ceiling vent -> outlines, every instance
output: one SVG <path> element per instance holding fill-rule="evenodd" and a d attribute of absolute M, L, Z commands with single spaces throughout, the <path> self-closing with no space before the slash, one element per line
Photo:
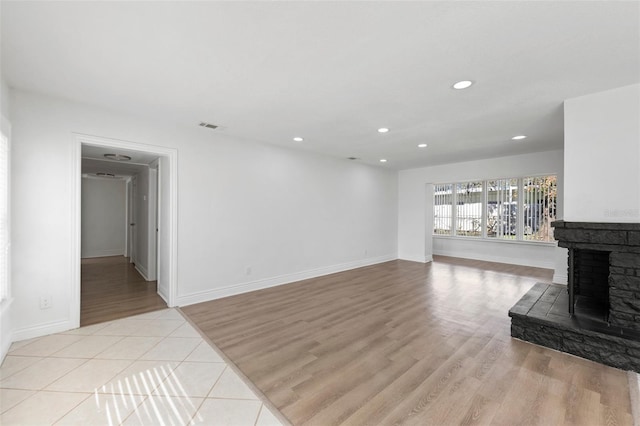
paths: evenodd
<path fill-rule="evenodd" d="M 217 129 L 219 126 L 209 123 L 204 122 L 200 122 L 199 125 L 201 127 L 203 127 L 211 129 Z"/>
<path fill-rule="evenodd" d="M 358 159 L 357 157 L 347 157 L 348 160 L 353 160 L 351 161 L 355 160 L 359 160 Z"/>
<path fill-rule="evenodd" d="M 110 173 L 101 172 L 97 172 L 96 175 L 96 176 L 101 177 L 107 177 L 114 178 L 115 176 L 114 174 Z"/>

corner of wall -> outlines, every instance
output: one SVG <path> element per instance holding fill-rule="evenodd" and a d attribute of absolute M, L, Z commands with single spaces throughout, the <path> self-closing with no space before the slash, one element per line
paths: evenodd
<path fill-rule="evenodd" d="M 0 303 L 0 364 L 2 363 L 8 352 L 10 347 L 13 342 L 13 331 L 11 328 L 10 315 L 11 309 L 12 299 L 7 299 Z"/>

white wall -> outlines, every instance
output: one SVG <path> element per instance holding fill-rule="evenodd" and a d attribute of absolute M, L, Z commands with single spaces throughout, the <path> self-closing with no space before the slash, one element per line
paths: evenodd
<path fill-rule="evenodd" d="M 566 250 L 545 245 L 451 238 L 433 238 L 433 253 L 429 252 L 429 238 L 432 232 L 425 224 L 432 218 L 433 200 L 428 184 L 510 177 L 520 177 L 529 175 L 558 174 L 558 217 L 562 217 L 563 177 L 563 151 L 551 151 L 546 152 L 435 166 L 401 171 L 399 177 L 398 258 L 426 262 L 435 254 L 547 268 L 552 269 L 558 268 L 554 281 L 562 282 L 566 280 L 566 261 L 564 268 L 559 268 L 559 259 L 566 258 Z"/>
<path fill-rule="evenodd" d="M 5 117 L 5 119 L 9 120 L 11 119 L 10 112 L 10 90 L 4 79 L 5 78 L 0 78 L 0 109 L 1 115 Z"/>
<path fill-rule="evenodd" d="M 11 297 L 0 303 L 0 364 L 6 355 L 12 342 L 12 336 L 13 324 L 11 319 L 11 315 L 13 302 Z M 10 137 L 10 151 L 12 143 L 10 116 L 10 89 L 0 75 L 0 126 L 3 133 Z M 10 288 L 12 280 L 11 268 L 8 274 Z M 10 249 L 9 257 L 13 256 Z"/>
<path fill-rule="evenodd" d="M 394 258 L 397 252 L 397 173 L 386 169 L 265 145 L 242 142 L 197 126 L 181 127 L 151 122 L 57 99 L 16 91 L 12 99 L 15 150 L 12 188 L 16 195 L 13 205 L 15 238 L 14 242 L 15 322 L 16 336 L 23 338 L 69 328 L 70 298 L 72 230 L 72 190 L 74 182 L 69 169 L 73 156 L 74 132 L 178 149 L 178 275 L 177 302 L 181 305 Z M 53 307 L 40 311 L 37 300 L 44 293 L 52 295 Z"/>
<path fill-rule="evenodd" d="M 126 227 L 126 182 L 121 179 L 115 179 L 83 177 L 82 181 L 81 210 L 81 254 L 83 258 L 106 256 L 124 255 Z"/>
<path fill-rule="evenodd" d="M 170 211 L 170 203 L 169 190 L 170 186 L 169 171 L 169 161 L 167 157 L 159 157 L 158 162 L 158 229 L 169 230 L 170 226 L 168 215 L 162 213 Z M 170 290 L 168 286 L 169 266 L 167 262 L 160 262 L 158 266 L 157 275 L 157 280 L 158 292 L 164 300 L 169 300 L 169 296 Z M 163 232 L 158 234 L 159 241 L 158 242 L 158 259 L 169 259 L 169 253 L 170 249 L 169 244 L 169 232 Z"/>
<path fill-rule="evenodd" d="M 640 83 L 616 89 L 567 100 L 564 105 L 565 127 L 565 221 L 612 222 L 640 222 Z"/>
<path fill-rule="evenodd" d="M 133 260 L 137 269 L 145 279 L 148 279 L 148 265 L 149 257 L 148 258 L 149 245 L 149 169 L 146 168 L 136 175 L 136 189 L 134 192 L 135 198 L 134 202 L 136 207 L 136 216 L 134 220 L 135 225 L 134 227 L 136 246 L 135 257 Z"/>

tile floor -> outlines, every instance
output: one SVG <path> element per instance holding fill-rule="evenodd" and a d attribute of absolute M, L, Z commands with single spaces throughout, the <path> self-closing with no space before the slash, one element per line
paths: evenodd
<path fill-rule="evenodd" d="M 182 316 L 177 310 L 169 309 L 82 328 L 64 333 L 14 343 L 0 368 L 0 424 L 5 425 L 215 425 L 261 426 L 281 424 L 256 395 Z"/>

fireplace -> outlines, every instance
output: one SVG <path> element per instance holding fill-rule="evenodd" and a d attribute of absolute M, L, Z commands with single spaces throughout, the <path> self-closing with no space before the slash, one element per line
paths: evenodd
<path fill-rule="evenodd" d="M 509 311 L 512 320 L 512 336 L 616 367 L 640 372 L 640 223 L 594 223 L 557 221 L 552 224 L 559 247 L 568 248 L 568 286 L 538 283 Z"/>
<path fill-rule="evenodd" d="M 580 300 L 584 299 L 587 306 L 600 305 L 605 321 L 612 325 L 640 331 L 640 224 L 591 223 L 555 221 L 553 225 L 555 229 L 554 234 L 560 247 L 565 247 L 569 250 L 568 271 L 569 312 L 573 315 L 580 315 L 582 307 Z"/>

